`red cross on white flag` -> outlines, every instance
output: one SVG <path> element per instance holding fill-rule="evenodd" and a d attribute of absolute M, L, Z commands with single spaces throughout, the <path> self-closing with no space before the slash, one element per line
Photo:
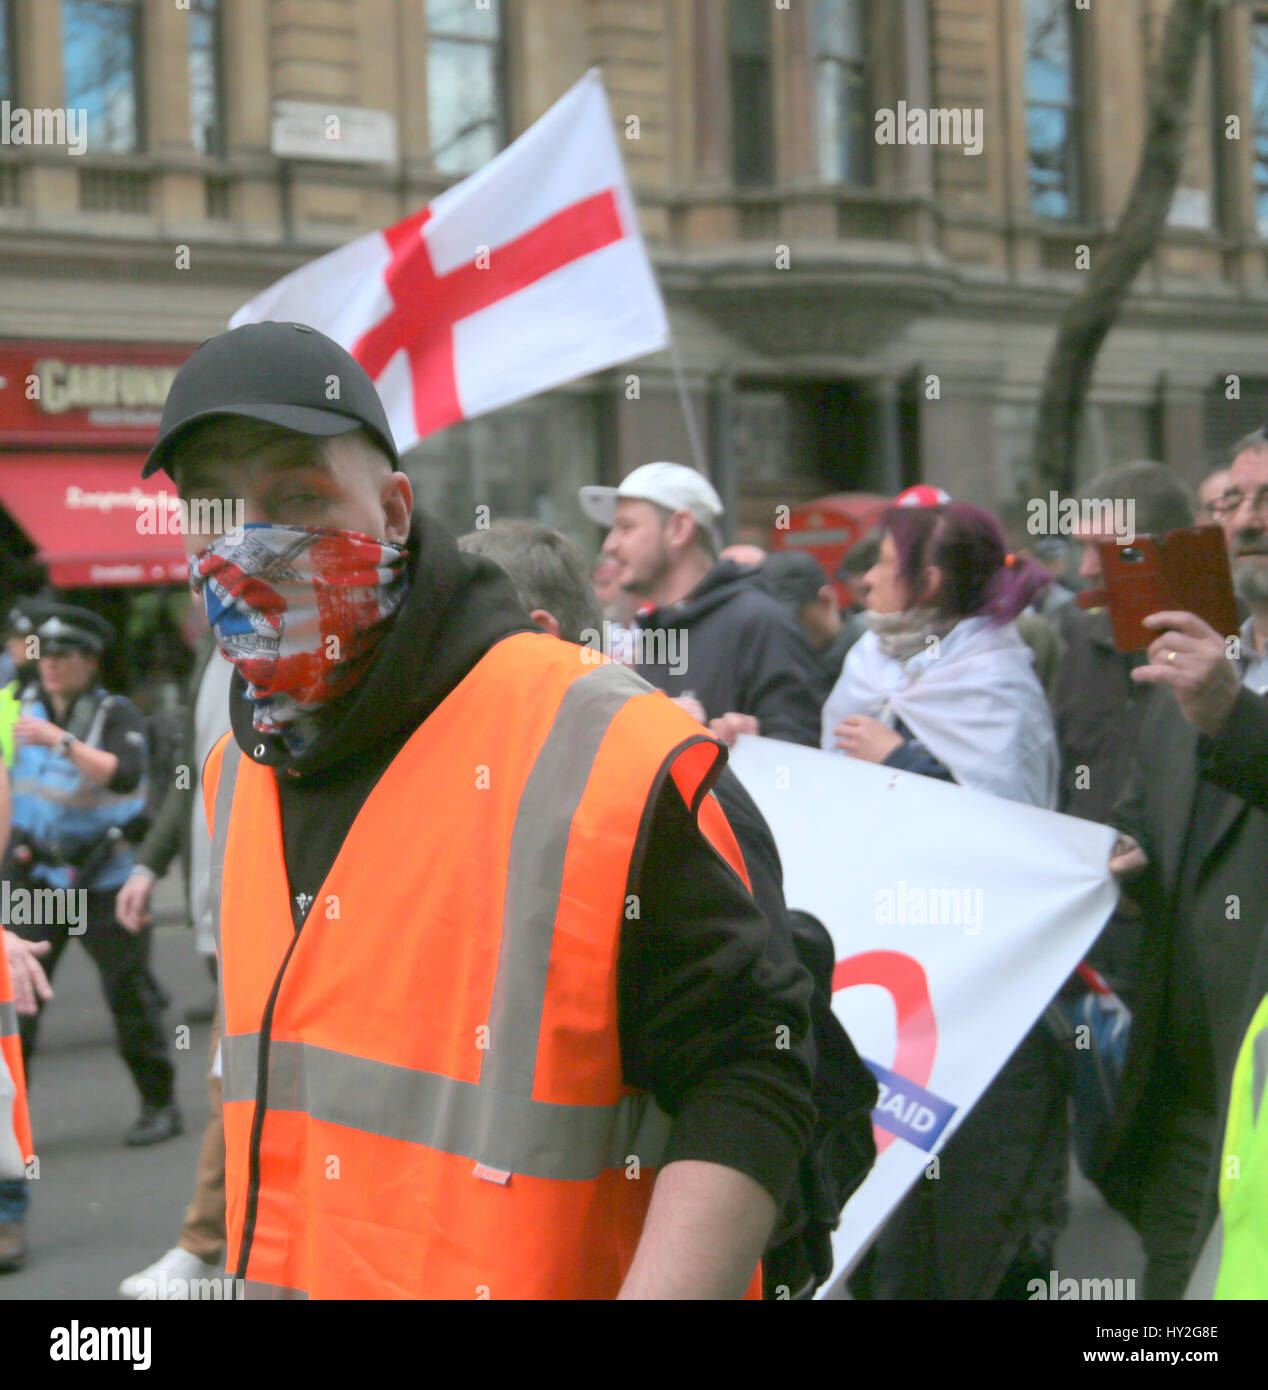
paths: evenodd
<path fill-rule="evenodd" d="M 400 451 L 427 434 L 582 376 L 661 349 L 670 337 L 665 312 L 640 233 L 600 75 L 593 69 L 511 145 L 481 169 L 394 227 L 364 236 L 284 277 L 235 313 L 229 326 L 268 320 L 297 321 L 313 326 L 349 349 L 376 383 Z"/>

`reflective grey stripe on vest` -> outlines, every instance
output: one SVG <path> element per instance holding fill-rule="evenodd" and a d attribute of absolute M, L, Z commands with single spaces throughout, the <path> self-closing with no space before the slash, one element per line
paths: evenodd
<path fill-rule="evenodd" d="M 221 944 L 220 918 L 223 895 L 223 875 L 234 789 L 242 751 L 231 733 L 225 742 L 213 811 L 212 843 L 208 885 L 209 895 L 208 908 L 219 954 Z M 220 1017 L 224 1018 L 223 969 L 219 972 L 222 1012 Z"/>
<path fill-rule="evenodd" d="M 17 1014 L 15 1005 L 10 1001 L 0 1002 L 0 1036 L 10 1036 L 17 1035 L 19 1031 Z M 1 944 L 0 949 L 4 949 Z"/>
<path fill-rule="evenodd" d="M 1192 1274 L 1184 1296 L 1185 1301 L 1209 1301 L 1214 1299 L 1223 1251 L 1222 1213 L 1217 1212 L 1214 1223 Z"/>
<path fill-rule="evenodd" d="M 589 1180 L 637 1155 L 640 1169 L 658 1165 L 671 1123 L 646 1093 L 628 1096 L 610 1106 L 552 1104 L 495 1092 L 490 1087 L 362 1058 L 312 1045 L 274 1038 L 269 1047 L 268 1110 L 301 1112 L 312 1118 L 386 1138 L 421 1144 L 508 1172 L 561 1180 Z M 256 1034 L 223 1038 L 224 1102 L 254 1100 L 259 1039 Z"/>
<path fill-rule="evenodd" d="M 1256 1035 L 1252 1048 L 1252 1123 L 1258 1123 L 1268 1077 L 1268 1025 L 1264 1026 Z"/>
<path fill-rule="evenodd" d="M 247 1300 L 309 1300 L 309 1294 L 305 1291 L 249 1279 L 238 1282 L 243 1289 L 243 1297 Z"/>
<path fill-rule="evenodd" d="M 501 941 L 490 1008 L 488 1041 L 478 1085 L 303 1044 L 272 1039 L 269 1050 L 268 1109 L 300 1111 L 318 1119 L 467 1156 L 494 1169 L 548 1178 L 588 1180 L 636 1155 L 641 1166 L 658 1166 L 672 1123 L 648 1095 L 627 1096 L 610 1106 L 564 1105 L 533 1100 L 532 1092 L 549 965 L 572 819 L 584 793 L 597 752 L 615 715 L 627 700 L 652 688 L 626 668 L 607 663 L 570 684 L 526 782 L 512 831 Z M 219 942 L 221 888 L 232 796 L 242 750 L 230 739 L 221 769 L 214 812 L 210 906 Z M 224 1038 L 224 1101 L 254 1100 L 258 1035 Z"/>

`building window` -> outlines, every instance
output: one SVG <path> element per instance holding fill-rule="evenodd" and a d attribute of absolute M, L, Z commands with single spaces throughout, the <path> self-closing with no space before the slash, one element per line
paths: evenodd
<path fill-rule="evenodd" d="M 0 100 L 14 101 L 16 97 L 15 74 L 16 70 L 14 36 L 14 7 L 13 0 L 0 0 Z"/>
<path fill-rule="evenodd" d="M 1256 15 L 1253 26 L 1252 64 L 1252 103 L 1254 127 L 1254 158 L 1255 212 L 1258 231 L 1261 237 L 1268 238 L 1268 14 Z"/>
<path fill-rule="evenodd" d="M 771 184 L 774 174 L 772 68 L 770 52 L 770 0 L 730 0 L 730 54 L 733 178 L 737 186 Z"/>
<path fill-rule="evenodd" d="M 445 173 L 467 174 L 487 163 L 505 144 L 504 55 L 500 0 L 489 0 L 488 6 L 477 6 L 469 0 L 426 0 L 428 111 L 432 163 Z"/>
<path fill-rule="evenodd" d="M 874 145 L 866 70 L 866 37 L 867 5 L 864 0 L 818 0 L 816 7 L 816 68 L 819 172 L 824 182 L 867 183 L 871 178 L 871 151 Z"/>
<path fill-rule="evenodd" d="M 191 142 L 195 150 L 206 155 L 218 156 L 223 154 L 220 49 L 220 0 L 189 0 L 189 90 Z"/>
<path fill-rule="evenodd" d="M 1077 63 L 1072 0 L 1023 0 L 1025 13 L 1026 71 L 1026 109 L 1029 199 L 1031 211 L 1040 217 L 1074 221 L 1082 214 Z"/>
<path fill-rule="evenodd" d="M 140 7 L 136 0 L 62 0 L 64 98 L 67 108 L 86 110 L 89 152 L 130 153 L 141 148 Z"/>

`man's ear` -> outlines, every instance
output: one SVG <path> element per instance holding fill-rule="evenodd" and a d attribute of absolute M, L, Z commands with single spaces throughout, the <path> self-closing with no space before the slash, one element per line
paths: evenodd
<path fill-rule="evenodd" d="M 546 610 L 538 608 L 531 611 L 529 615 L 534 622 L 547 633 L 556 637 L 560 637 L 560 624 L 553 614 Z"/>
<path fill-rule="evenodd" d="M 394 470 L 384 477 L 380 486 L 380 501 L 383 508 L 385 521 L 384 537 L 389 543 L 399 546 L 408 540 L 413 502 L 412 486 L 407 474 Z"/>
<path fill-rule="evenodd" d="M 699 524 L 695 517 L 689 510 L 681 509 L 672 513 L 665 523 L 663 534 L 668 545 L 675 549 L 683 549 L 694 541 Z"/>
<path fill-rule="evenodd" d="M 916 601 L 919 606 L 930 606 L 941 592 L 943 583 L 943 574 L 940 566 L 930 565 L 924 570 L 922 591 Z"/>

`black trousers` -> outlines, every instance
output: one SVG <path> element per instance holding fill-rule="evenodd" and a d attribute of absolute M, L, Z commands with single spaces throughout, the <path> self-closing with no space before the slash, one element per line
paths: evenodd
<path fill-rule="evenodd" d="M 25 926 L 9 928 L 28 941 L 50 941 L 52 950 L 40 962 L 51 981 L 62 953 L 72 939 L 80 941 L 96 965 L 115 1027 L 118 1048 L 145 1104 L 161 1106 L 172 1102 L 174 1073 L 163 1028 L 162 1013 L 166 1001 L 149 970 L 150 928 L 133 935 L 116 922 L 114 906 L 118 890 L 87 891 L 83 934 L 72 938 L 66 925 Z M 28 1075 L 44 1004 L 37 1014 L 18 1019 L 24 1061 Z"/>

